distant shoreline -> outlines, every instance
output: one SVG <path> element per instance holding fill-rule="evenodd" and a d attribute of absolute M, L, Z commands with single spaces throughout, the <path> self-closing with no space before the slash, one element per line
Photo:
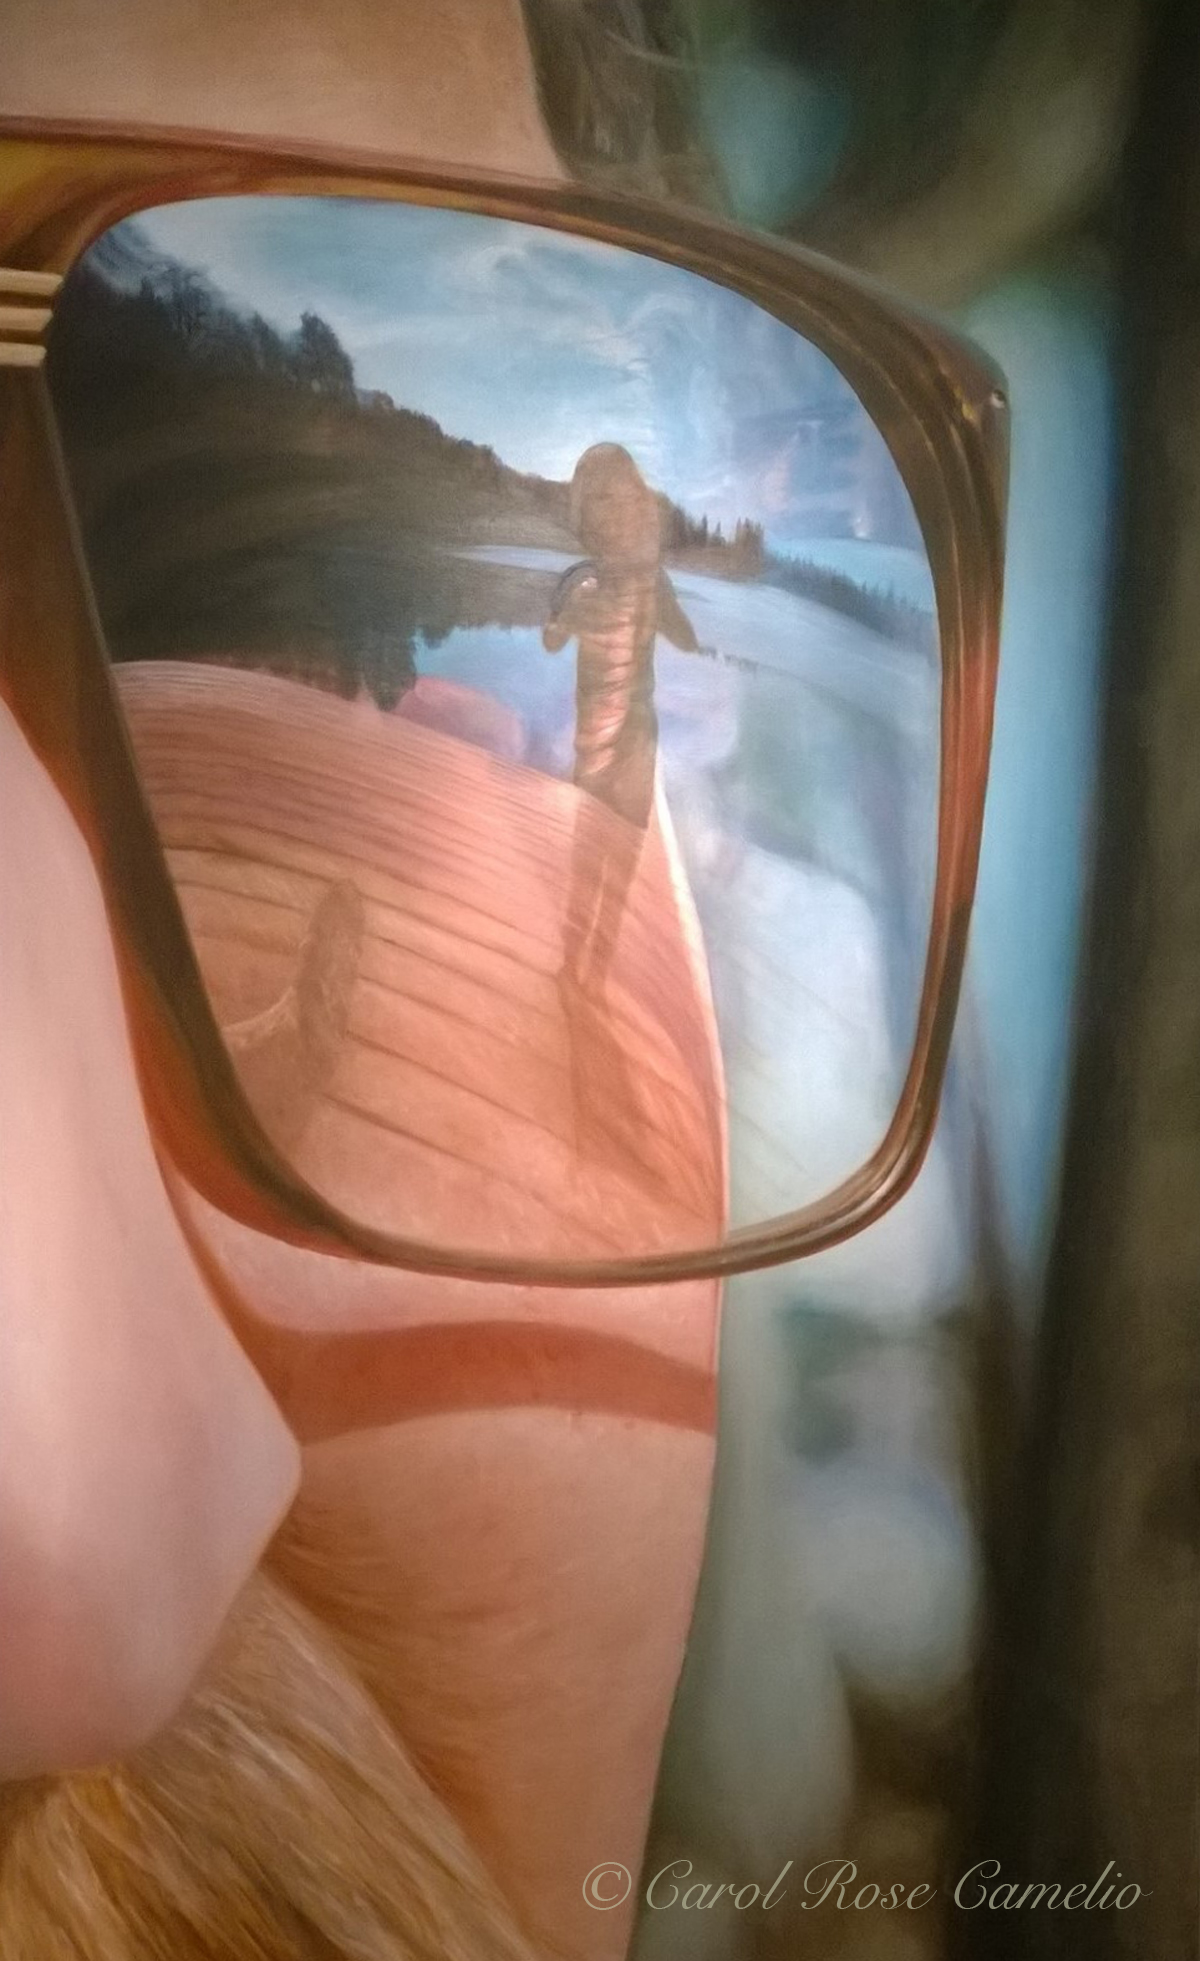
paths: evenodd
<path fill-rule="evenodd" d="M 668 571 L 718 579 L 724 583 L 777 590 L 823 605 L 895 643 L 928 652 L 938 650 L 936 614 L 897 594 L 893 588 L 865 583 L 807 557 L 768 553 L 758 567 L 745 564 L 727 543 L 703 547 L 687 547 L 663 553 L 663 565 Z M 456 547 L 458 553 L 551 551 L 570 559 L 579 549 L 572 539 L 492 537 Z"/>

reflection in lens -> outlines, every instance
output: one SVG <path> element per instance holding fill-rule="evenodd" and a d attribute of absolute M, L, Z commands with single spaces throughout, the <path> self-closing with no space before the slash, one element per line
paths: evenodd
<path fill-rule="evenodd" d="M 771 316 L 726 289 L 640 255 L 489 217 L 346 200 L 239 198 L 164 208 L 108 232 L 68 278 L 52 329 L 49 368 L 94 585 L 139 763 L 218 1020 L 259 1120 L 305 1178 L 350 1213 L 392 1231 L 482 1252 L 582 1258 L 698 1245 L 818 1199 L 868 1158 L 891 1119 L 913 1039 L 934 878 L 940 690 L 931 580 L 909 500 L 882 438 L 826 357 Z"/>

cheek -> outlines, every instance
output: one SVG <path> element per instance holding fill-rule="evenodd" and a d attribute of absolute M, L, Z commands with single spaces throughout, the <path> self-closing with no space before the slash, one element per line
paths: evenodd
<path fill-rule="evenodd" d="M 503 1287 L 421 1276 L 327 1257 L 284 1245 L 235 1223 L 177 1184 L 172 1193 L 194 1249 L 242 1342 L 301 1440 L 310 1443 L 420 1416 L 540 1408 L 642 1421 L 706 1439 L 715 1424 L 715 1377 L 720 1288 L 716 1281 L 612 1291 Z"/>
<path fill-rule="evenodd" d="M 596 1915 L 581 1900 L 581 1877 L 602 1860 L 619 1860 L 636 1872 L 698 1575 L 711 1475 L 711 1439 L 647 1424 L 527 1409 L 444 1417 L 339 1440 L 306 1453 L 302 1499 L 274 1554 L 289 1581 L 346 1640 L 372 1691 L 549 1952 L 607 1956 L 619 1913 Z M 624 1954 L 629 1929 L 619 1925 L 611 1954 Z"/>

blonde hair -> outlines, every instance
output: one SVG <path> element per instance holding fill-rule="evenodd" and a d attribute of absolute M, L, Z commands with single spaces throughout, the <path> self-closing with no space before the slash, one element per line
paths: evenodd
<path fill-rule="evenodd" d="M 6 1961 L 46 1961 L 54 1954 L 81 1961 L 533 1961 L 534 1955 L 496 1885 L 374 1701 L 336 1633 L 275 1578 L 261 1572 L 247 1590 L 208 1672 L 169 1731 L 124 1763 L 0 1789 L 0 1949 Z"/>

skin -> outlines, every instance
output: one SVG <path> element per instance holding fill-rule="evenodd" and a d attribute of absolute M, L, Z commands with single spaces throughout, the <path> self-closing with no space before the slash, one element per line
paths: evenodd
<path fill-rule="evenodd" d="M 0 1293 L 14 1369 L 0 1462 L 0 1604 L 6 1687 L 0 1709 L 0 1770 L 6 1775 L 94 1760 L 130 1747 L 170 1717 L 297 1492 L 308 1538 L 334 1564 L 350 1549 L 369 1569 L 394 1663 L 375 1686 L 533 1933 L 568 1956 L 619 1955 L 628 1940 L 630 1909 L 593 1913 L 581 1901 L 582 1878 L 601 1860 L 637 1866 L 699 1567 L 710 1480 L 717 1289 L 710 1285 L 609 1294 L 482 1289 L 321 1259 L 238 1229 L 162 1179 L 137 1096 L 103 908 L 92 865 L 63 805 L 4 710 L 0 715 L 0 828 L 23 847 L 0 858 Z M 560 173 L 537 115 L 517 0 L 289 1 L 286 36 L 272 0 L 17 0 L 6 9 L 0 63 L 0 112 L 114 119 L 308 140 L 549 179 Z M 387 1392 L 364 1409 L 360 1386 L 384 1369 Z"/>

